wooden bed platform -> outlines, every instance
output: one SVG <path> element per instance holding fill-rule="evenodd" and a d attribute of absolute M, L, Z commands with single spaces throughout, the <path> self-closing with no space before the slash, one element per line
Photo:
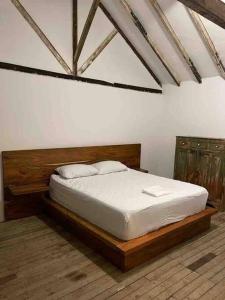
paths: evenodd
<path fill-rule="evenodd" d="M 47 191 L 50 177 L 58 166 L 74 163 L 92 163 L 102 160 L 117 160 L 122 162 L 131 168 L 138 169 L 140 165 L 141 144 L 133 144 L 131 145 L 123 145 L 101 146 L 69 148 L 27 150 L 11 151 L 7 151 L 2 153 L 3 165 L 3 178 L 5 209 L 6 220 L 33 215 L 42 212 L 43 209 L 63 225 L 73 230 L 78 238 L 109 260 L 123 271 L 126 271 L 158 255 L 164 251 L 209 229 L 211 217 L 217 210 L 213 208 L 208 208 L 201 212 L 176 223 L 167 226 L 138 238 L 127 241 L 120 240 L 68 210 L 49 198 Z"/>
<path fill-rule="evenodd" d="M 124 272 L 158 255 L 164 251 L 199 234 L 209 229 L 211 217 L 217 210 L 213 208 L 208 208 L 201 212 L 192 216 L 188 217 L 181 221 L 174 223 L 135 239 L 128 241 L 122 241 L 96 226 L 90 223 L 51 199 L 46 194 L 44 197 L 46 212 L 63 225 L 71 229 L 76 235 L 80 239 L 87 245 L 95 250 L 110 261 Z"/>

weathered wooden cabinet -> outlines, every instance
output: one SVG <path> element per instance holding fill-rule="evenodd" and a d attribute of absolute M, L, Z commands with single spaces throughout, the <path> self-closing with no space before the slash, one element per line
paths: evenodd
<path fill-rule="evenodd" d="M 182 137 L 178 136 L 176 142 L 176 151 L 175 158 L 174 177 L 175 179 L 192 183 L 205 187 L 209 193 L 208 203 L 221 210 L 225 210 L 225 139 L 218 139 L 190 137 Z"/>

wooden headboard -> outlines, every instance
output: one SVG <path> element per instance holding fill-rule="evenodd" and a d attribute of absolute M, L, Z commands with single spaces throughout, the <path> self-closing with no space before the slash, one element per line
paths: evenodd
<path fill-rule="evenodd" d="M 5 188 L 11 185 L 26 185 L 34 183 L 48 183 L 50 176 L 58 166 L 67 164 L 80 163 L 91 163 L 103 160 L 118 160 L 132 168 L 136 168 L 140 167 L 140 160 L 141 144 L 128 144 L 126 145 L 94 146 L 88 147 L 64 148 L 51 149 L 29 150 L 7 151 L 2 153 L 3 167 L 3 186 Z"/>
<path fill-rule="evenodd" d="M 30 150 L 6 151 L 2 153 L 3 167 L 3 179 L 5 216 L 6 220 L 14 219 L 29 216 L 40 213 L 42 210 L 42 198 L 40 194 L 41 193 L 48 190 L 48 185 L 51 174 L 53 174 L 55 169 L 59 166 L 67 164 L 84 163 L 92 163 L 103 160 L 117 160 L 122 162 L 131 168 L 139 168 L 140 164 L 141 144 L 128 144 L 126 145 L 96 146 L 88 147 L 64 148 L 52 149 Z"/>

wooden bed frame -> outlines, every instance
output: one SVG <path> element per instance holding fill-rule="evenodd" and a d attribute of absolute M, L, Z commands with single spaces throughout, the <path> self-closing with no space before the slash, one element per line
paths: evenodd
<path fill-rule="evenodd" d="M 96 226 L 90 223 L 51 199 L 45 194 L 46 212 L 63 225 L 73 230 L 78 238 L 109 260 L 120 269 L 125 272 L 158 255 L 164 251 L 209 229 L 211 216 L 217 211 L 213 208 L 208 208 L 201 212 L 192 216 L 188 217 L 181 221 L 164 227 L 160 229 L 135 239 L 128 241 L 122 241 Z"/>
<path fill-rule="evenodd" d="M 91 163 L 102 160 L 118 160 L 126 164 L 128 167 L 136 169 L 140 168 L 140 162 L 141 144 L 134 144 L 132 145 L 120 145 L 88 147 L 34 150 L 11 151 L 3 152 L 3 179 L 5 207 L 6 215 L 10 219 L 17 217 L 20 210 L 19 216 L 23 215 L 23 209 L 28 206 L 37 198 L 38 200 L 38 208 L 43 207 L 46 212 L 67 227 L 73 230 L 78 238 L 108 259 L 123 271 L 126 271 L 156 256 L 166 250 L 209 229 L 211 217 L 217 210 L 213 208 L 208 208 L 201 212 L 192 216 L 188 217 L 181 221 L 167 226 L 138 238 L 127 241 L 123 241 L 118 239 L 107 232 L 92 224 L 52 200 L 48 195 L 48 185 L 50 176 L 54 171 L 57 166 L 73 163 Z M 38 212 L 28 210 L 31 215 Z M 15 210 L 12 206 L 16 206 L 17 215 L 14 214 Z M 21 196 L 23 200 L 20 207 Z"/>

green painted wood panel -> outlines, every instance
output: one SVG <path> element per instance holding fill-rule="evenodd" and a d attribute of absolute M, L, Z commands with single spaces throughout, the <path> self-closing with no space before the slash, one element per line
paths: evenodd
<path fill-rule="evenodd" d="M 215 139 L 191 137 L 177 137 L 175 161 L 174 172 L 174 177 L 175 179 L 199 185 L 204 187 L 208 190 L 209 194 L 208 202 L 220 210 L 225 210 L 225 162 L 225 139 Z"/>

